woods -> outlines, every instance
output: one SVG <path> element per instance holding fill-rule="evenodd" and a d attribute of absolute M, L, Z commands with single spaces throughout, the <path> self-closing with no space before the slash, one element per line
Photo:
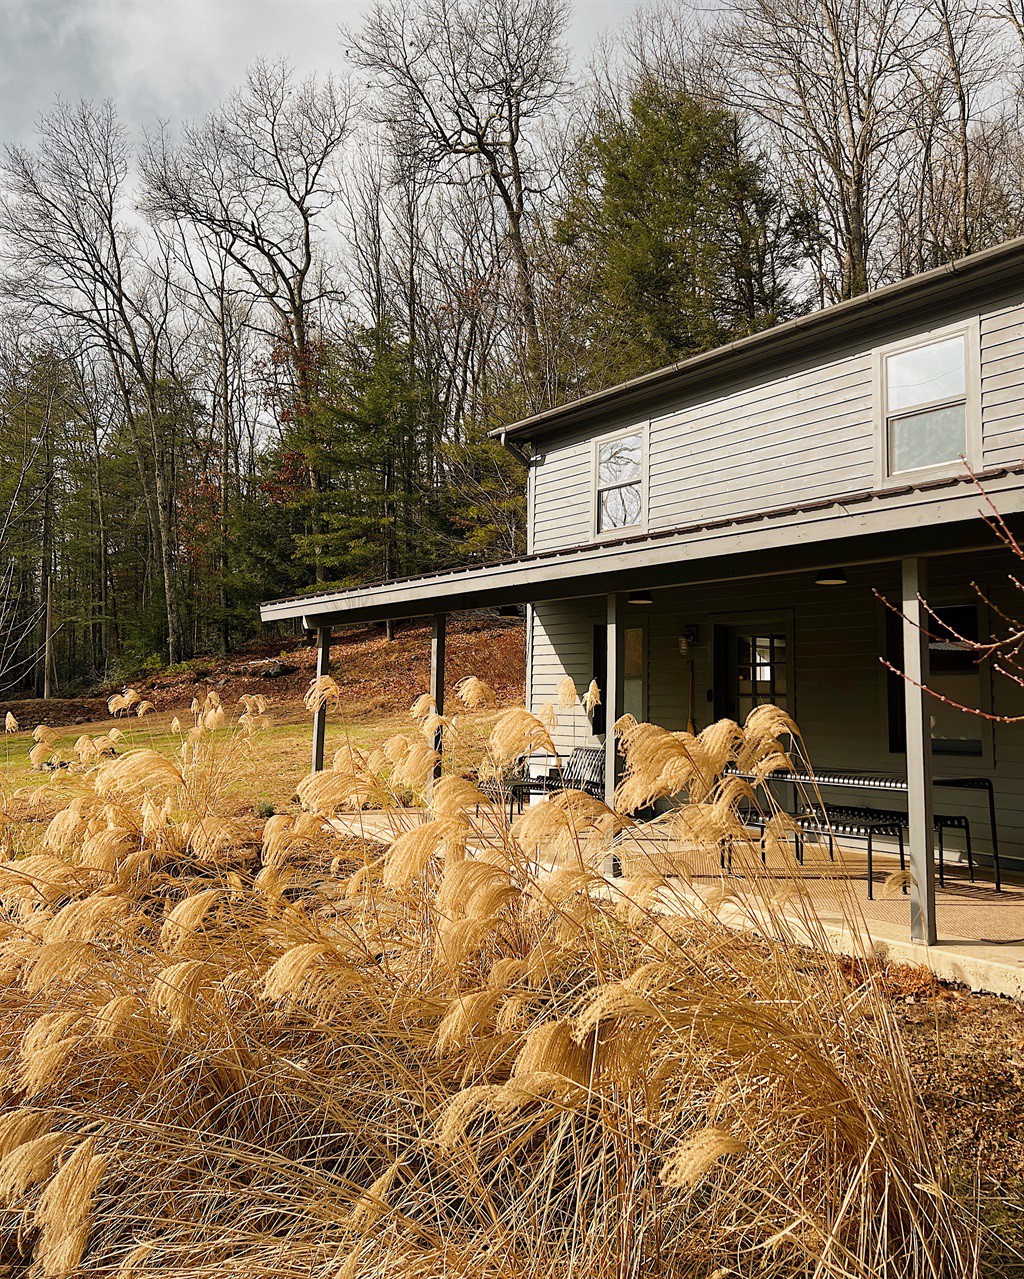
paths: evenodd
<path fill-rule="evenodd" d="M 8 149 L 3 168 L 0 370 L 0 692 L 60 692 L 239 643 L 254 633 L 256 601 L 329 583 L 352 584 L 517 553 L 522 547 L 524 469 L 487 434 L 502 423 L 1024 233 L 1024 19 L 1018 1 L 743 0 L 699 20 L 673 6 L 642 8 L 577 66 L 567 47 L 568 6 L 556 0 L 382 0 L 323 57 L 323 72 L 305 80 L 282 62 L 258 63 L 210 117 L 130 136 L 111 103 L 57 103 L 29 145 Z"/>

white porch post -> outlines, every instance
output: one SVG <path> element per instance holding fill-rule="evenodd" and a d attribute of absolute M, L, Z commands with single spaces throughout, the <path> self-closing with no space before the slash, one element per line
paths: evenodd
<path fill-rule="evenodd" d="M 430 666 L 430 693 L 438 715 L 444 715 L 446 636 L 446 614 L 441 613 L 433 615 L 432 626 Z M 441 755 L 443 744 L 443 730 L 439 728 L 434 736 L 433 746 L 439 757 L 434 769 L 435 778 L 441 775 Z"/>
<path fill-rule="evenodd" d="M 605 801 L 611 807 L 614 802 L 617 757 L 614 725 L 619 716 L 619 650 L 618 605 L 616 593 L 609 593 L 607 597 L 606 616 L 606 666 L 604 678 L 604 687 L 601 691 L 605 712 L 604 783 Z M 603 859 L 602 874 L 611 877 L 619 877 L 623 874 L 620 858 L 615 852 L 611 852 Z"/>
<path fill-rule="evenodd" d="M 312 756 L 312 772 L 323 771 L 324 761 L 326 726 L 326 702 L 324 701 L 315 712 L 313 723 Z M 316 679 L 326 676 L 330 673 L 330 655 L 331 635 L 329 627 L 319 627 L 317 631 Z"/>
<path fill-rule="evenodd" d="M 910 865 L 914 880 L 911 890 L 911 940 L 928 945 L 937 942 L 935 910 L 934 823 L 930 718 L 923 689 L 929 675 L 927 616 L 921 599 L 926 589 L 926 562 L 918 557 L 907 557 L 902 560 L 902 587 L 905 709 L 906 713 L 906 755 L 908 790 Z"/>
<path fill-rule="evenodd" d="M 603 688 L 601 693 L 605 709 L 605 760 L 604 777 L 605 799 L 610 806 L 613 802 L 616 780 L 616 744 L 614 724 L 619 717 L 619 675 L 618 616 L 617 597 L 614 592 L 607 595 L 606 622 L 606 668 Z"/>

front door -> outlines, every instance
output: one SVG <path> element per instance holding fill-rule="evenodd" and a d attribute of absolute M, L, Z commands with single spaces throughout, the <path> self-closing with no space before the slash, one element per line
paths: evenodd
<path fill-rule="evenodd" d="M 791 657 L 786 633 L 776 625 L 740 625 L 715 627 L 716 655 L 715 703 L 717 717 L 733 719 L 742 724 L 755 706 L 771 703 L 788 710 L 790 697 Z"/>

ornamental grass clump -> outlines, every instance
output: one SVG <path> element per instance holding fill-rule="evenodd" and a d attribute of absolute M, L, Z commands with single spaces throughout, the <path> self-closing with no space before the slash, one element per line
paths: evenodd
<path fill-rule="evenodd" d="M 22 855 L 5 843 L 0 873 L 0 1258 L 12 1272 L 51 1277 L 310 1279 L 614 1279 L 732 1275 L 770 1279 L 956 1279 L 977 1274 L 976 1230 L 927 1131 L 893 1017 L 877 980 L 854 986 L 813 915 L 793 854 L 791 831 L 764 781 L 801 751 L 796 725 L 773 707 L 693 736 L 625 720 L 616 725 L 624 767 L 613 805 L 566 789 L 509 818 L 509 804 L 482 783 L 535 749 L 555 756 L 554 717 L 494 708 L 486 685 L 463 682 L 464 706 L 489 718 L 491 737 L 475 768 L 452 773 L 464 717 L 436 726 L 432 704 L 418 704 L 419 724 L 370 753 L 341 748 L 328 771 L 299 781 L 299 808 L 247 829 L 224 810 L 223 792 L 246 761 L 259 763 L 259 737 L 239 730 L 228 749 L 212 742 L 217 699 L 192 711 L 197 726 L 172 757 L 143 749 L 88 763 L 75 796 Z M 856 905 L 838 860 L 833 893 L 853 921 Z M 383 812 L 376 840 L 352 836 L 369 808 Z M 308 700 L 313 711 L 335 704 L 336 692 L 319 683 Z M 240 712 L 255 719 L 266 711 L 254 699 Z M 9 807 L 0 822 L 14 830 L 21 818 Z M 605 873 L 613 854 L 626 876 Z"/>

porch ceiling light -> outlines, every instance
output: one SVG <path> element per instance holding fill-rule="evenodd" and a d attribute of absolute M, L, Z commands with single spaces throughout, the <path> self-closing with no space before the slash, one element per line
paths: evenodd
<path fill-rule="evenodd" d="M 630 606 L 649 606 L 653 604 L 653 598 L 651 592 L 647 590 L 641 590 L 630 594 L 627 601 Z"/>
<path fill-rule="evenodd" d="M 828 568 L 820 571 L 815 579 L 815 585 L 820 586 L 838 586 L 845 585 L 849 582 L 844 568 Z"/>

